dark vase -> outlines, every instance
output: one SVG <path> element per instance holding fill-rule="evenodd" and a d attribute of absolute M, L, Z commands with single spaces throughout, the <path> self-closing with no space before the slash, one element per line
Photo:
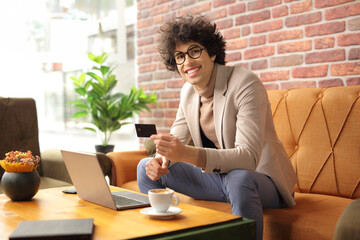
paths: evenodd
<path fill-rule="evenodd" d="M 107 146 L 99 145 L 95 145 L 96 152 L 100 152 L 105 154 L 109 152 L 113 152 L 114 148 L 114 145 L 105 145 Z"/>
<path fill-rule="evenodd" d="M 5 172 L 1 180 L 1 185 L 6 196 L 8 196 L 11 200 L 16 201 L 27 201 L 32 199 L 39 190 L 40 182 L 40 177 L 37 171 L 33 171 L 29 172 Z"/>

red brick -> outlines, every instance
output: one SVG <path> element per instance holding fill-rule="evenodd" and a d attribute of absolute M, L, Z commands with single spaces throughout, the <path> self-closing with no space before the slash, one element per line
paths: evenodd
<path fill-rule="evenodd" d="M 337 50 L 332 50 L 316 52 L 307 53 L 305 56 L 305 63 L 307 64 L 320 63 L 325 62 L 329 62 L 340 61 L 345 60 L 345 50 L 343 49 L 335 49 Z"/>
<path fill-rule="evenodd" d="M 241 66 L 247 69 L 249 69 L 249 63 L 247 62 L 241 62 L 234 65 L 237 66 Z"/>
<path fill-rule="evenodd" d="M 167 80 L 166 87 L 169 88 L 181 88 L 183 86 L 184 82 L 184 80 L 169 80 L 168 82 Z"/>
<path fill-rule="evenodd" d="M 270 19 L 270 12 L 269 10 L 265 10 L 265 11 L 258 12 L 250 14 L 242 15 L 236 18 L 236 25 L 241 25 L 256 22 L 263 21 L 269 19 Z"/>
<path fill-rule="evenodd" d="M 249 45 L 252 46 L 262 45 L 266 43 L 266 35 L 263 35 L 259 36 L 251 37 L 249 40 Z"/>
<path fill-rule="evenodd" d="M 268 66 L 268 61 L 266 59 L 262 59 L 260 60 L 259 60 L 251 62 L 251 70 L 257 70 L 266 69 Z"/>
<path fill-rule="evenodd" d="M 216 23 L 217 30 L 218 28 L 219 30 L 229 28 L 233 26 L 233 20 L 231 19 L 227 19 L 218 21 L 214 22 Z"/>
<path fill-rule="evenodd" d="M 137 6 L 138 10 L 142 10 L 147 8 L 151 8 L 151 7 L 155 6 L 155 1 L 153 0 L 149 0 L 145 1 L 142 1 L 137 4 Z"/>
<path fill-rule="evenodd" d="M 241 33 L 242 31 L 242 36 L 248 36 L 250 33 L 250 27 L 249 26 L 245 26 L 244 28 L 243 26 Z"/>
<path fill-rule="evenodd" d="M 318 8 L 322 8 L 334 6 L 343 4 L 344 3 L 355 1 L 356 0 L 325 0 L 327 1 L 321 0 L 314 0 L 315 2 L 315 7 Z"/>
<path fill-rule="evenodd" d="M 147 38 L 142 38 L 137 40 L 137 44 L 140 48 L 140 46 L 149 45 L 154 43 L 154 39 L 151 37 Z"/>
<path fill-rule="evenodd" d="M 262 47 L 257 48 L 246 50 L 245 49 L 244 55 L 244 59 L 249 59 L 268 56 L 274 55 L 274 46 L 264 46 Z"/>
<path fill-rule="evenodd" d="M 253 11 L 253 10 L 257 10 L 270 7 L 273 6 L 281 4 L 283 2 L 280 0 L 259 0 L 255 1 L 252 1 L 248 3 L 248 10 Z"/>
<path fill-rule="evenodd" d="M 184 6 L 188 6 L 193 4 L 196 3 L 196 0 L 183 0 L 184 4 Z M 171 1 L 173 0 L 168 0 Z"/>
<path fill-rule="evenodd" d="M 242 49 L 246 47 L 247 47 L 247 39 L 242 38 L 238 39 L 229 41 L 227 41 L 226 46 L 226 50 L 233 50 Z"/>
<path fill-rule="evenodd" d="M 165 82 L 152 82 L 148 84 L 148 86 L 147 90 L 161 90 L 165 89 Z"/>
<path fill-rule="evenodd" d="M 165 63 L 164 65 L 161 61 L 157 66 L 158 70 L 166 70 L 166 68 Z"/>
<path fill-rule="evenodd" d="M 227 53 L 226 56 L 226 62 L 232 62 L 241 60 L 242 58 L 241 52 L 235 52 L 231 53 Z"/>
<path fill-rule="evenodd" d="M 139 20 L 137 23 L 137 27 L 138 29 L 145 28 L 151 26 L 152 26 L 153 22 L 153 20 L 151 19 L 146 19 L 144 20 Z"/>
<path fill-rule="evenodd" d="M 347 78 L 346 80 L 346 84 L 347 86 L 360 85 L 360 77 L 355 77 L 353 78 Z"/>
<path fill-rule="evenodd" d="M 152 8 L 150 12 L 150 16 L 160 15 L 161 14 L 168 13 L 170 9 L 170 4 L 164 4 L 162 5 L 161 5 L 157 7 Z"/>
<path fill-rule="evenodd" d="M 166 110 L 165 113 L 165 117 L 168 118 L 175 118 L 177 113 L 177 110 Z"/>
<path fill-rule="evenodd" d="M 341 18 L 345 18 L 351 16 L 355 16 L 360 14 L 360 3 L 356 3 L 352 4 L 349 4 L 342 6 L 329 9 L 326 9 L 324 15 L 326 20 L 329 20 Z"/>
<path fill-rule="evenodd" d="M 283 23 L 282 20 L 279 19 L 279 20 L 270 21 L 270 22 L 261 23 L 253 25 L 253 32 L 255 33 L 259 33 L 271 31 L 281 29 L 283 27 Z"/>
<path fill-rule="evenodd" d="M 304 40 L 306 41 L 289 42 L 277 44 L 277 52 L 281 54 L 282 53 L 299 52 L 310 51 L 312 48 L 311 40 Z"/>
<path fill-rule="evenodd" d="M 139 73 L 151 72 L 156 70 L 156 65 L 154 64 L 150 64 L 146 65 L 144 65 L 138 66 L 140 67 L 138 69 Z"/>
<path fill-rule="evenodd" d="M 158 15 L 153 17 L 154 23 L 155 24 L 159 24 L 164 22 L 164 16 L 162 15 Z M 155 29 L 157 29 L 156 27 Z"/>
<path fill-rule="evenodd" d="M 154 79 L 158 80 L 171 79 L 172 77 L 172 72 L 168 71 L 157 71 L 156 73 L 155 71 Z"/>
<path fill-rule="evenodd" d="M 360 33 L 348 33 L 350 34 L 345 34 L 337 36 L 337 45 L 340 46 L 360 45 Z"/>
<path fill-rule="evenodd" d="M 152 57 L 147 55 L 148 56 L 140 57 L 141 56 L 137 57 L 137 62 L 138 64 L 149 63 L 152 61 Z"/>
<path fill-rule="evenodd" d="M 144 11 L 146 10 L 142 10 L 142 11 L 137 13 L 137 19 L 139 20 L 144 19 L 149 17 L 149 11 L 148 10 Z"/>
<path fill-rule="evenodd" d="M 341 76 L 352 75 L 356 75 L 360 74 L 360 62 L 358 61 L 359 62 L 354 62 L 337 64 L 331 65 L 331 74 L 334 76 Z"/>
<path fill-rule="evenodd" d="M 303 88 L 315 88 L 316 86 L 316 82 L 314 81 L 297 81 L 295 82 L 284 82 L 280 83 L 281 87 L 281 89 L 286 89 Z"/>
<path fill-rule="evenodd" d="M 151 55 L 152 57 L 152 61 L 156 62 L 154 61 L 160 61 L 161 59 L 161 57 L 159 53 L 157 51 L 156 53 Z"/>
<path fill-rule="evenodd" d="M 184 3 L 182 0 L 176 0 L 178 1 L 173 1 L 175 2 L 171 3 L 171 10 L 177 10 L 182 8 Z"/>
<path fill-rule="evenodd" d="M 279 85 L 274 83 L 269 84 L 265 83 L 264 82 L 264 86 L 266 90 L 275 90 L 279 89 Z"/>
<path fill-rule="evenodd" d="M 147 111 L 141 111 L 139 114 L 140 119 L 141 118 L 150 117 L 152 116 L 152 113 Z"/>
<path fill-rule="evenodd" d="M 170 108 L 178 108 L 179 106 L 180 101 L 178 100 L 174 100 L 172 101 L 168 101 L 167 103 L 167 107 Z"/>
<path fill-rule="evenodd" d="M 218 7 L 227 5 L 233 3 L 235 3 L 235 0 L 213 0 L 213 4 L 215 8 Z"/>
<path fill-rule="evenodd" d="M 288 6 L 286 5 L 282 5 L 284 6 L 277 7 L 273 9 L 272 10 L 272 14 L 273 18 L 284 17 L 284 16 L 288 16 Z"/>
<path fill-rule="evenodd" d="M 231 5 L 229 8 L 229 15 L 233 15 L 243 13 L 246 11 L 246 8 L 244 3 L 240 3 L 240 4 Z"/>
<path fill-rule="evenodd" d="M 160 100 L 158 101 L 157 102 L 155 106 L 158 108 L 162 108 L 161 109 L 167 108 L 167 100 Z"/>
<path fill-rule="evenodd" d="M 138 79 L 138 82 L 152 81 L 153 79 L 152 74 L 148 74 L 144 75 L 139 75 L 137 79 Z"/>
<path fill-rule="evenodd" d="M 355 31 L 360 30 L 360 17 L 356 17 L 358 18 L 354 18 L 347 21 L 348 30 L 353 31 Z"/>
<path fill-rule="evenodd" d="M 141 83 L 137 86 L 140 88 L 146 91 L 149 90 L 147 88 L 148 84 L 141 84 Z"/>
<path fill-rule="evenodd" d="M 178 98 L 180 97 L 180 93 L 181 92 L 177 91 L 173 90 L 175 91 L 169 91 L 161 92 L 160 94 L 160 98 L 163 99 L 171 99 Z"/>
<path fill-rule="evenodd" d="M 333 48 L 335 43 L 335 38 L 333 37 L 323 37 L 325 38 L 314 39 L 314 45 L 315 49 L 322 49 L 329 48 Z"/>
<path fill-rule="evenodd" d="M 238 28 L 234 28 L 236 29 L 232 29 L 223 31 L 223 37 L 227 40 L 229 39 L 240 38 L 240 29 Z"/>
<path fill-rule="evenodd" d="M 312 1 L 310 0 L 305 0 L 305 1 L 293 3 L 290 6 L 290 13 L 292 14 L 296 14 L 306 12 L 312 10 Z"/>
<path fill-rule="evenodd" d="M 224 9 L 221 9 L 213 11 L 208 14 L 207 14 L 213 21 L 219 19 L 223 18 L 227 16 L 227 11 L 224 7 Z"/>
<path fill-rule="evenodd" d="M 146 37 L 157 34 L 158 27 L 150 27 L 143 29 L 138 32 L 140 32 L 140 36 L 138 33 L 139 38 L 138 39 L 141 37 Z M 155 16 L 154 19 L 156 18 Z"/>
<path fill-rule="evenodd" d="M 295 54 L 297 55 L 280 56 L 272 57 L 270 59 L 270 67 L 283 67 L 290 66 L 301 65 L 303 62 L 303 56 L 299 54 Z"/>
<path fill-rule="evenodd" d="M 348 59 L 351 60 L 359 60 L 360 58 L 360 48 L 352 48 L 351 50 L 350 48 Z"/>
<path fill-rule="evenodd" d="M 284 31 L 280 32 L 269 33 L 269 37 L 268 41 L 271 43 L 272 42 L 277 42 L 286 40 L 299 39 L 303 37 L 303 33 L 302 30 L 292 30 L 288 31 Z"/>
<path fill-rule="evenodd" d="M 148 46 L 150 47 L 145 47 L 143 48 L 143 52 L 146 54 L 153 53 L 157 52 L 157 50 L 156 46 Z"/>
<path fill-rule="evenodd" d="M 265 81 L 263 82 L 270 81 L 287 80 L 291 79 L 290 78 L 290 71 L 288 70 L 280 70 L 278 71 L 264 72 L 260 73 L 260 77 L 261 81 Z"/>
<path fill-rule="evenodd" d="M 165 110 L 153 110 L 152 112 L 152 116 L 156 118 L 163 118 L 165 116 L 164 111 Z"/>
<path fill-rule="evenodd" d="M 346 31 L 345 30 L 345 23 L 344 21 L 342 22 L 334 22 L 321 24 L 317 25 L 307 26 L 305 28 L 305 33 L 307 37 L 309 37 L 325 35 L 342 32 Z"/>
<path fill-rule="evenodd" d="M 286 27 L 293 27 L 297 26 L 310 24 L 318 22 L 322 21 L 321 20 L 321 12 L 312 12 L 314 13 L 301 14 L 303 15 L 290 16 L 285 19 L 285 23 Z"/>
<path fill-rule="evenodd" d="M 338 78 L 336 79 L 332 79 L 322 80 L 318 82 L 320 88 L 321 87 L 331 87 L 340 86 L 344 86 L 344 84 L 342 80 Z"/>
<path fill-rule="evenodd" d="M 295 78 L 308 78 L 319 77 L 323 77 L 327 76 L 328 69 L 328 65 L 317 65 L 319 66 L 301 67 L 300 67 L 292 69 L 292 76 Z"/>
<path fill-rule="evenodd" d="M 211 2 L 204 2 L 204 3 L 196 5 L 193 7 L 191 7 L 191 14 L 195 15 L 203 13 L 208 11 L 211 10 Z"/>

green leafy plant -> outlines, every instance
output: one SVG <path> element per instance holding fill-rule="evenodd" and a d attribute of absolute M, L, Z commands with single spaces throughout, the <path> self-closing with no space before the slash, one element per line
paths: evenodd
<path fill-rule="evenodd" d="M 112 91 L 117 83 L 116 77 L 113 73 L 114 69 L 104 64 L 110 54 L 106 53 L 97 56 L 89 52 L 88 58 L 96 64 L 91 71 L 81 74 L 78 78 L 74 77 L 71 77 L 76 88 L 74 89 L 79 96 L 75 101 L 67 102 L 80 110 L 72 116 L 73 118 L 86 117 L 90 120 L 90 126 L 83 128 L 99 134 L 103 146 L 107 146 L 113 132 L 121 128 L 123 125 L 131 123 L 125 121 L 141 111 L 144 110 L 150 111 L 146 104 L 156 103 L 157 98 L 153 91 L 150 95 L 144 93 L 143 89 L 139 89 L 132 87 L 129 94 L 119 93 L 112 94 Z"/>

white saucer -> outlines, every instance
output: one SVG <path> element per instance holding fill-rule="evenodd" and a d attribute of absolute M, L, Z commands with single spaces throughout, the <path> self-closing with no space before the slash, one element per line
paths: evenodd
<path fill-rule="evenodd" d="M 147 215 L 153 218 L 162 219 L 168 219 L 173 217 L 178 214 L 182 212 L 183 211 L 179 208 L 175 207 L 170 207 L 167 212 L 162 213 L 160 212 L 156 212 L 152 207 L 148 207 L 140 210 L 140 213 Z"/>

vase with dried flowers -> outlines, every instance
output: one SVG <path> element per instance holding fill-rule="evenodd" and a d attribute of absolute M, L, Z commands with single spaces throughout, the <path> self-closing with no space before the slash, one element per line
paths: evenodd
<path fill-rule="evenodd" d="M 1 167 L 4 168 L 5 172 L 1 180 L 1 186 L 6 196 L 8 196 L 11 200 L 16 201 L 27 201 L 32 199 L 39 190 L 40 182 L 40 177 L 36 169 L 38 168 L 40 161 L 40 156 L 33 156 L 31 151 L 24 152 L 16 151 L 12 151 L 5 154 L 5 158 L 2 160 L 0 162 Z"/>

